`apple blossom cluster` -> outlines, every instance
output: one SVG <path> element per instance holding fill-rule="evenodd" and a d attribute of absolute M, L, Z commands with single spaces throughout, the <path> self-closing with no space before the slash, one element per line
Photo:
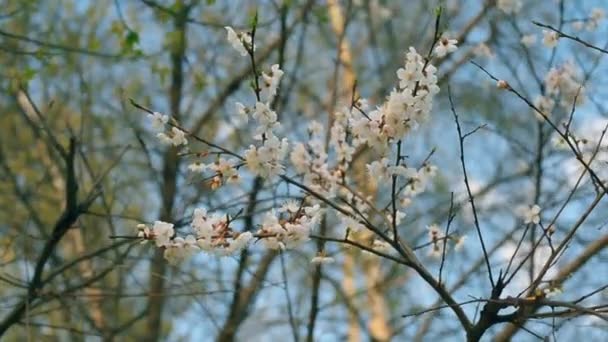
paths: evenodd
<path fill-rule="evenodd" d="M 210 173 L 212 190 L 226 183 L 238 181 L 240 168 L 244 166 L 254 175 L 268 180 L 286 173 L 285 159 L 288 155 L 293 169 L 306 187 L 327 199 L 339 198 L 338 204 L 343 210 L 336 213 L 345 231 L 365 229 L 363 217 L 372 214 L 371 199 L 349 187 L 348 171 L 355 152 L 369 146 L 376 156 L 367 165 L 368 172 L 377 180 L 399 179 L 403 181 L 396 199 L 402 207 L 407 207 L 413 197 L 422 192 L 437 169 L 426 162 L 418 169 L 406 166 L 398 155 L 398 163 L 393 162 L 387 157 L 395 144 L 428 119 L 434 97 L 439 91 L 435 67 L 412 47 L 406 55 L 404 67 L 397 70 L 398 85 L 378 107 L 372 109 L 365 99 L 357 99 L 350 107 L 345 107 L 334 113 L 328 133 L 320 123 L 313 121 L 308 126 L 308 140 L 294 144 L 290 153 L 288 139 L 276 137 L 275 132 L 280 125 L 277 114 L 271 107 L 283 74 L 278 64 L 272 65 L 269 71 L 255 76 L 256 102 L 251 106 L 236 102 L 237 117 L 254 123 L 253 143 L 243 153 L 243 157 L 228 151 L 220 151 L 212 163 L 197 161 L 188 166 L 189 171 L 195 173 Z M 246 227 L 249 231 L 240 233 L 232 229 L 229 215 L 211 214 L 201 208 L 194 210 L 191 226 L 192 234 L 178 237 L 171 223 L 156 221 L 152 227 L 140 224 L 138 237 L 155 242 L 156 246 L 164 249 L 165 258 L 174 264 L 196 251 L 202 251 L 221 256 L 235 254 L 247 246 L 255 236 L 264 247 L 271 249 L 287 249 L 296 247 L 309 240 L 311 232 L 318 223 L 321 213 L 320 202 L 309 197 L 300 203 L 292 202 L 266 212 L 260 225 L 254 233 L 253 227 Z M 164 130 L 170 118 L 154 111 L 149 116 L 161 142 L 178 146 L 187 144 L 186 134 L 175 125 L 169 130 Z M 254 49 L 252 36 L 247 33 L 238 33 L 226 26 L 228 42 L 242 55 L 252 55 Z M 457 40 L 441 38 L 433 53 L 440 58 L 456 50 Z M 386 210 L 380 217 L 388 223 L 395 220 L 398 225 L 405 215 L 402 211 L 390 212 Z M 376 240 L 373 248 L 390 249 L 388 245 Z M 316 262 L 323 263 L 330 260 L 321 254 Z M 208 157 L 206 152 L 196 157 Z M 327 132 L 330 139 L 326 143 Z"/>
<path fill-rule="evenodd" d="M 572 23 L 572 27 L 576 30 L 581 30 L 585 29 L 589 31 L 595 31 L 598 27 L 600 23 L 605 17 L 605 10 L 601 8 L 593 8 L 590 13 L 588 18 L 575 20 Z"/>
<path fill-rule="evenodd" d="M 239 165 L 236 160 L 219 157 L 214 162 L 207 164 L 198 161 L 193 163 L 188 166 L 188 170 L 193 173 L 203 173 L 210 170 L 212 174 L 210 185 L 211 189 L 216 189 L 227 183 L 237 183 L 240 179 L 239 174 L 237 169 Z"/>
<path fill-rule="evenodd" d="M 202 250 L 212 254 L 221 256 L 230 255 L 239 252 L 247 246 L 253 238 L 253 234 L 250 232 L 238 233 L 231 229 L 229 216 L 225 215 L 208 215 L 206 209 L 202 208 L 197 208 L 194 212 L 192 220 L 191 227 L 193 233 L 184 237 L 176 235 L 173 224 L 157 220 L 151 228 L 143 224 L 138 225 L 138 236 L 144 240 L 143 242 L 149 241 L 153 241 L 157 247 L 164 248 L 164 256 L 171 264 L 175 264 L 185 259 L 197 251 Z"/>
<path fill-rule="evenodd" d="M 166 130 L 166 126 L 169 121 L 169 117 L 168 116 L 158 112 L 153 112 L 152 114 L 148 114 L 149 119 L 151 120 L 152 126 L 154 130 L 159 131 L 156 135 L 160 142 L 166 145 L 180 146 L 181 145 L 187 145 L 188 143 L 185 132 L 176 127 L 171 127 L 171 130 Z"/>
<path fill-rule="evenodd" d="M 408 133 L 426 120 L 432 107 L 432 99 L 438 92 L 436 69 L 411 47 L 406 56 L 405 66 L 397 71 L 400 86 L 392 91 L 384 103 L 371 111 L 368 102 L 363 99 L 356 100 L 351 108 L 345 107 L 335 112 L 328 146 L 326 143 L 322 125 L 314 121 L 308 125 L 308 141 L 294 144 L 290 157 L 293 168 L 302 178 L 303 184 L 327 198 L 339 197 L 343 211 L 336 213 L 342 227 L 352 231 L 359 231 L 366 228 L 359 217 L 369 215 L 371 199 L 348 187 L 349 180 L 348 173 L 354 152 L 366 146 L 370 147 L 380 156 L 366 165 L 367 170 L 372 178 L 378 182 L 391 180 L 394 176 L 405 181 L 401 191 L 396 195 L 401 207 L 407 207 L 411 202 L 411 198 L 424 191 L 430 180 L 436 173 L 436 167 L 428 163 L 417 169 L 393 162 L 387 157 L 394 143 L 407 137 Z M 398 211 L 385 215 L 386 223 L 391 222 L 394 214 L 397 225 L 406 214 Z"/>
<path fill-rule="evenodd" d="M 386 101 L 382 106 L 364 115 L 362 110 L 359 116 L 352 115 L 349 122 L 356 146 L 366 144 L 381 153 L 387 153 L 391 143 L 402 139 L 420 123 L 426 121 L 432 107 L 432 99 L 439 91 L 437 84 L 436 68 L 431 63 L 425 63 L 424 58 L 411 46 L 409 51 L 406 55 L 405 67 L 398 70 L 399 86 L 391 92 Z"/>
<path fill-rule="evenodd" d="M 585 89 L 583 84 L 578 81 L 580 73 L 572 62 L 567 62 L 561 66 L 550 69 L 545 78 L 545 84 L 547 95 L 554 96 L 561 98 L 560 105 L 569 111 L 576 99 L 576 104 L 580 104 L 585 99 Z"/>
<path fill-rule="evenodd" d="M 309 240 L 310 233 L 318 223 L 322 212 L 319 205 L 307 206 L 299 205 L 294 202 L 288 202 L 277 211 L 273 210 L 266 213 L 261 226 L 256 235 L 261 238 L 262 245 L 270 249 L 289 249 L 294 248 Z"/>
<path fill-rule="evenodd" d="M 280 139 L 275 135 L 273 130 L 281 125 L 277 120 L 277 115 L 270 105 L 276 94 L 283 72 L 279 67 L 280 66 L 276 64 L 271 67 L 271 71 L 268 73 L 263 72 L 261 76 L 262 80 L 258 94 L 258 100 L 252 109 L 241 103 L 236 103 L 237 111 L 239 116 L 247 119 L 250 114 L 257 125 L 254 137 L 255 140 L 262 141 L 261 145 L 251 145 L 245 152 L 245 163 L 248 169 L 255 175 L 265 178 L 272 178 L 284 173 L 284 167 L 283 162 L 287 155 L 288 151 L 288 142 L 286 138 Z"/>

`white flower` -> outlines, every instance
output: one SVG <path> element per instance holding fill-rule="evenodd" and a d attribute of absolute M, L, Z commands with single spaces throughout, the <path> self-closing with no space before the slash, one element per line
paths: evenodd
<path fill-rule="evenodd" d="M 237 120 L 241 122 L 245 122 L 245 124 L 248 120 L 248 116 L 250 112 L 250 109 L 245 106 L 241 103 L 236 101 L 235 106 L 237 110 Z"/>
<path fill-rule="evenodd" d="M 455 243 L 454 248 L 455 251 L 459 251 L 463 249 L 465 241 L 466 241 L 467 237 L 466 235 L 462 235 L 457 238 Z"/>
<path fill-rule="evenodd" d="M 172 138 L 164 133 L 161 132 L 156 134 L 157 137 L 161 143 L 162 144 L 167 145 L 171 145 L 173 141 L 172 142 Z"/>
<path fill-rule="evenodd" d="M 551 48 L 552 48 L 556 47 L 559 39 L 559 35 L 557 32 L 550 30 L 543 30 L 543 43 L 546 47 Z"/>
<path fill-rule="evenodd" d="M 534 34 L 523 35 L 520 41 L 524 46 L 529 47 L 530 47 L 535 44 L 537 40 L 537 36 Z"/>
<path fill-rule="evenodd" d="M 235 166 L 233 161 L 224 158 L 220 158 L 213 163 L 208 165 L 207 164 L 207 168 L 214 172 L 218 178 L 220 182 L 219 186 L 222 182 L 226 182 L 233 183 L 238 181 L 239 179 L 238 171 Z"/>
<path fill-rule="evenodd" d="M 334 258 L 326 256 L 321 253 L 311 259 L 311 264 L 319 265 L 326 264 L 330 264 L 335 262 Z"/>
<path fill-rule="evenodd" d="M 429 256 L 434 259 L 440 259 L 443 255 L 443 247 L 444 245 L 439 243 L 435 243 L 431 245 L 433 246 L 429 252 Z M 447 244 L 446 246 L 446 252 L 447 250 Z"/>
<path fill-rule="evenodd" d="M 147 114 L 148 117 L 151 121 L 152 125 L 155 130 L 162 130 L 164 129 L 164 125 L 168 122 L 169 118 L 168 116 L 158 112 L 154 112 L 151 114 Z"/>
<path fill-rule="evenodd" d="M 429 240 L 434 243 L 435 243 L 441 238 L 440 234 L 440 230 L 439 226 L 435 224 L 432 224 L 426 227 L 428 232 Z"/>
<path fill-rule="evenodd" d="M 496 6 L 502 11 L 507 14 L 515 14 L 519 12 L 522 6 L 522 4 L 521 0 L 498 0 Z"/>
<path fill-rule="evenodd" d="M 231 27 L 227 26 L 225 28 L 227 31 L 227 39 L 234 49 L 238 52 L 243 56 L 247 56 L 248 52 L 246 46 L 248 47 L 251 46 L 251 36 L 246 33 L 236 33 Z"/>
<path fill-rule="evenodd" d="M 275 136 L 273 135 L 265 140 L 263 145 L 259 148 L 251 144 L 249 148 L 245 153 L 245 161 L 248 168 L 251 172 L 265 178 L 271 178 L 284 173 L 284 166 L 282 163 L 288 152 L 288 143 L 286 138 L 280 140 Z"/>
<path fill-rule="evenodd" d="M 260 97 L 267 102 L 269 102 L 273 99 L 276 94 L 279 83 L 284 73 L 280 68 L 278 64 L 271 65 L 271 70 L 270 74 L 262 73 L 262 82 L 260 86 L 261 90 Z"/>
<path fill-rule="evenodd" d="M 187 145 L 188 142 L 185 136 L 185 132 L 176 127 L 172 127 L 171 133 L 172 134 L 168 135 L 164 133 L 158 133 L 157 136 L 161 143 L 168 145 L 172 145 L 176 146 L 183 145 Z"/>
<path fill-rule="evenodd" d="M 373 161 L 372 163 L 366 165 L 369 175 L 374 179 L 378 181 L 389 178 L 389 171 L 388 167 L 389 159 L 387 158 L 381 158 L 383 159 Z"/>
<path fill-rule="evenodd" d="M 557 134 L 555 134 L 552 138 L 552 143 L 554 147 L 558 150 L 567 150 L 569 147 L 567 141 L 561 135 Z"/>
<path fill-rule="evenodd" d="M 498 80 L 497 83 L 497 88 L 504 90 L 506 90 L 510 88 L 510 87 L 507 81 L 503 80 Z"/>
<path fill-rule="evenodd" d="M 295 213 L 299 211 L 300 209 L 300 205 L 295 201 L 292 200 L 285 202 L 281 208 L 280 207 L 279 212 Z"/>
<path fill-rule="evenodd" d="M 308 126 L 308 131 L 310 135 L 318 135 L 322 134 L 323 130 L 323 125 L 317 121 L 315 120 L 314 120 L 310 122 Z"/>
<path fill-rule="evenodd" d="M 155 221 L 152 229 L 155 240 L 156 246 L 159 247 L 167 246 L 171 243 L 171 239 L 174 234 L 173 224 L 161 221 Z"/>
<path fill-rule="evenodd" d="M 602 21 L 605 16 L 605 11 L 601 8 L 593 8 L 591 12 L 589 20 L 587 24 L 587 30 L 592 31 L 594 31 L 598 27 L 600 22 Z"/>
<path fill-rule="evenodd" d="M 266 103 L 260 102 L 255 103 L 255 109 L 252 115 L 253 118 L 259 126 L 256 131 L 256 135 L 254 138 L 258 140 L 262 140 L 262 135 L 268 135 L 272 133 L 272 129 L 279 125 L 277 121 L 277 114 Z"/>
<path fill-rule="evenodd" d="M 194 162 L 196 163 L 191 163 L 188 167 L 188 169 L 190 172 L 201 173 L 205 171 L 206 169 L 206 165 L 200 162 Z"/>
<path fill-rule="evenodd" d="M 563 293 L 562 289 L 559 287 L 550 287 L 552 288 L 547 288 L 543 290 L 544 293 L 546 298 L 551 298 L 559 295 Z"/>
<path fill-rule="evenodd" d="M 397 211 L 395 217 L 395 222 L 398 226 L 400 224 L 402 219 L 406 217 L 406 213 L 399 211 Z M 387 219 L 392 225 L 393 215 L 392 213 L 388 213 L 390 214 L 387 214 Z"/>
<path fill-rule="evenodd" d="M 583 102 L 585 98 L 585 88 L 582 83 L 583 82 L 578 81 L 581 77 L 578 69 L 572 62 L 568 62 L 558 67 L 551 68 L 545 77 L 545 85 L 547 96 L 558 96 L 560 99 L 560 105 L 566 109 L 570 110 L 575 100 L 577 105 Z"/>
<path fill-rule="evenodd" d="M 261 228 L 258 230 L 257 235 L 262 236 L 261 241 L 264 246 L 271 249 L 284 249 L 297 247 L 310 239 L 310 233 L 314 228 L 319 220 L 321 211 L 319 205 L 304 208 L 297 212 L 301 213 L 296 217 L 292 217 L 288 220 L 279 220 L 278 214 L 274 209 L 266 213 L 263 220 Z"/>
<path fill-rule="evenodd" d="M 153 231 L 146 225 L 144 224 L 138 224 L 137 226 L 138 232 L 137 236 L 143 239 L 141 243 L 143 244 L 147 242 L 149 240 L 154 239 Z"/>
<path fill-rule="evenodd" d="M 188 142 L 185 136 L 185 132 L 181 130 L 176 127 L 173 127 L 172 130 L 173 135 L 172 140 L 173 145 L 176 146 L 183 145 L 187 145 Z"/>
<path fill-rule="evenodd" d="M 541 207 L 535 204 L 535 205 L 528 207 L 523 207 L 518 210 L 519 212 L 520 217 L 524 218 L 524 223 L 527 224 L 531 223 L 538 224 L 540 221 L 540 217 Z"/>
<path fill-rule="evenodd" d="M 450 39 L 443 37 L 437 43 L 437 45 L 434 50 L 436 56 L 440 58 L 445 56 L 449 53 L 451 53 L 457 50 L 457 46 L 458 42 L 456 39 Z"/>

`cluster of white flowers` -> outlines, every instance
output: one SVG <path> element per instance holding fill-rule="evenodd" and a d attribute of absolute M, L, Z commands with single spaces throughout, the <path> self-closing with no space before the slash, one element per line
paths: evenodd
<path fill-rule="evenodd" d="M 502 11 L 507 14 L 517 14 L 521 9 L 522 5 L 522 1 L 520 0 L 497 0 L 496 6 Z"/>
<path fill-rule="evenodd" d="M 264 178 L 271 178 L 284 173 L 284 166 L 282 163 L 286 156 L 288 151 L 288 143 L 286 138 L 280 140 L 275 136 L 273 135 L 263 142 L 262 146 L 258 147 L 251 145 L 249 149 L 245 152 L 245 158 L 248 169 L 255 174 Z"/>
<path fill-rule="evenodd" d="M 452 241 L 453 245 L 454 251 L 458 252 L 462 250 L 467 237 L 466 235 L 456 235 L 450 234 L 449 236 L 445 236 L 441 231 L 438 225 L 432 224 L 427 227 L 427 231 L 429 242 L 431 245 L 431 249 L 429 252 L 429 256 L 433 258 L 442 258 L 444 248 L 448 251 L 448 241 Z"/>
<path fill-rule="evenodd" d="M 251 35 L 247 32 L 238 32 L 240 33 L 235 32 L 233 28 L 226 26 L 225 28 L 227 31 L 227 39 L 234 49 L 239 52 L 243 56 L 247 56 L 249 51 L 255 51 L 255 47 L 253 43 Z"/>
<path fill-rule="evenodd" d="M 576 99 L 576 105 L 581 104 L 585 98 L 585 87 L 578 80 L 580 77 L 579 72 L 572 62 L 568 62 L 557 68 L 551 68 L 545 77 L 545 81 L 546 95 L 551 96 L 558 97 L 560 100 L 559 104 L 566 109 L 569 110 Z"/>
<path fill-rule="evenodd" d="M 541 207 L 535 204 L 536 205 L 528 206 L 523 206 L 516 209 L 516 213 L 523 219 L 525 224 L 528 224 L 532 223 L 536 224 L 540 223 L 540 217 Z"/>
<path fill-rule="evenodd" d="M 592 31 L 596 30 L 600 23 L 605 17 L 605 13 L 604 9 L 600 8 L 593 8 L 590 14 L 589 20 L 587 23 L 587 30 Z"/>
<path fill-rule="evenodd" d="M 156 135 L 160 142 L 166 145 L 180 146 L 181 145 L 187 145 L 188 143 L 185 132 L 176 127 L 171 127 L 171 130 L 167 131 L 166 128 L 166 124 L 170 121 L 168 116 L 158 112 L 154 112 L 147 115 L 150 120 L 155 131 L 159 131 Z"/>
<path fill-rule="evenodd" d="M 309 206 L 299 206 L 288 203 L 278 211 L 272 210 L 265 215 L 262 224 L 261 228 L 257 231 L 256 235 L 261 238 L 262 244 L 266 247 L 272 249 L 288 249 L 296 247 L 309 240 L 311 232 L 317 224 L 320 218 L 321 210 L 319 205 Z"/>
<path fill-rule="evenodd" d="M 276 94 L 279 83 L 284 72 L 276 64 L 271 67 L 270 74 L 262 73 L 262 77 L 263 81 L 260 87 L 260 100 L 265 102 L 258 101 L 253 109 L 247 107 L 241 103 L 237 103 L 237 109 L 240 116 L 248 116 L 250 113 L 257 125 L 254 139 L 263 141 L 260 146 L 251 145 L 245 152 L 245 162 L 249 170 L 256 175 L 266 178 L 271 178 L 284 173 L 284 168 L 283 161 L 286 157 L 288 153 L 288 142 L 286 138 L 280 139 L 275 135 L 273 130 L 277 128 L 280 124 L 277 120 L 277 113 L 270 108 L 270 103 Z"/>
<path fill-rule="evenodd" d="M 196 235 L 198 246 L 203 250 L 218 255 L 230 255 L 240 251 L 245 248 L 249 244 L 253 237 L 252 232 L 237 233 L 230 228 L 230 221 L 228 215 L 211 214 L 210 216 L 204 208 L 198 208 L 194 211 L 192 223 L 192 228 Z"/>
<path fill-rule="evenodd" d="M 429 179 L 435 175 L 437 169 L 426 162 L 420 169 L 407 167 L 401 163 L 391 163 L 387 156 L 396 142 L 403 139 L 429 116 L 434 96 L 439 92 L 435 67 L 411 47 L 406 56 L 404 67 L 397 71 L 399 86 L 391 91 L 384 103 L 375 108 L 370 108 L 365 99 L 357 99 L 352 106 L 342 108 L 335 113 L 328 133 L 320 123 L 313 121 L 308 128 L 308 141 L 294 144 L 290 157 L 291 164 L 306 186 L 328 199 L 339 197 L 343 212 L 336 213 L 341 225 L 347 230 L 357 231 L 364 228 L 364 221 L 357 217 L 369 214 L 371 197 L 367 197 L 348 186 L 350 180 L 347 174 L 355 152 L 367 145 L 377 154 L 377 159 L 372 159 L 366 168 L 377 181 L 397 177 L 404 182 L 396 198 L 402 207 L 407 207 L 414 196 L 423 191 Z M 295 247 L 309 240 L 311 232 L 318 223 L 321 213 L 320 202 L 308 198 L 299 203 L 289 202 L 280 208 L 267 211 L 257 231 L 240 233 L 230 228 L 231 220 L 228 215 L 212 214 L 201 208 L 194 210 L 191 228 L 192 234 L 177 237 L 172 223 L 157 221 L 152 228 L 140 224 L 138 236 L 146 240 L 153 240 L 157 247 L 164 248 L 166 258 L 174 264 L 198 250 L 221 256 L 235 253 L 247 247 L 254 237 L 258 238 L 263 246 L 272 249 L 286 249 Z M 239 168 L 244 165 L 252 174 L 268 179 L 285 173 L 284 161 L 289 152 L 289 142 L 274 135 L 280 125 L 276 112 L 270 107 L 284 72 L 274 64 L 269 71 L 256 76 L 260 87 L 255 89 L 257 100 L 252 107 L 236 102 L 236 112 L 243 121 L 251 119 L 255 123 L 253 139 L 257 142 L 244 151 L 242 160 L 239 156 L 225 158 L 225 153 L 218 153 L 214 161 L 207 163 L 198 160 L 187 166 L 191 173 L 211 173 L 212 189 L 239 179 Z M 157 135 L 161 141 L 178 146 L 187 144 L 184 132 L 174 126 L 168 133 L 163 130 L 170 119 L 158 112 L 150 115 L 154 128 L 164 131 Z M 252 37 L 247 33 L 238 33 L 226 26 L 229 42 L 243 56 L 254 50 Z M 456 50 L 457 40 L 442 38 L 434 51 L 439 58 Z M 391 222 L 394 218 L 398 225 L 406 214 L 400 210 L 394 214 L 386 211 L 386 221 Z M 375 239 L 372 248 L 383 251 L 390 250 L 390 244 Z M 329 263 L 332 259 L 322 254 L 314 258 L 312 263 Z M 208 152 L 197 154 L 197 158 L 208 157 Z M 327 132 L 330 139 L 326 142 Z"/>
<path fill-rule="evenodd" d="M 427 231 L 430 242 L 432 247 L 429 252 L 429 256 L 436 258 L 440 258 L 442 255 L 444 245 L 446 241 L 445 237 L 441 233 L 439 227 L 435 224 L 431 225 L 427 226 Z"/>
<path fill-rule="evenodd" d="M 189 171 L 195 173 L 203 173 L 208 170 L 212 172 L 211 181 L 210 185 L 212 189 L 215 189 L 226 183 L 237 183 L 240 179 L 237 168 L 237 164 L 235 160 L 218 157 L 213 163 L 206 164 L 199 161 L 192 163 L 188 166 Z"/>
<path fill-rule="evenodd" d="M 204 208 L 199 208 L 194 211 L 191 227 L 194 234 L 190 234 L 184 237 L 176 235 L 173 224 L 157 220 L 151 228 L 143 224 L 138 225 L 138 237 L 142 238 L 143 242 L 148 241 L 154 241 L 156 246 L 164 249 L 164 256 L 171 264 L 175 264 L 185 259 L 198 250 L 202 250 L 212 254 L 222 256 L 231 255 L 240 251 L 246 247 L 252 239 L 254 235 L 249 232 L 240 233 L 233 231 L 230 227 L 230 221 L 228 216 L 224 215 L 208 215 Z"/>
<path fill-rule="evenodd" d="M 421 122 L 426 120 L 431 109 L 433 97 L 440 91 L 437 83 L 436 68 L 430 64 L 425 64 L 424 59 L 413 47 L 406 55 L 405 68 L 398 69 L 397 74 L 400 81 L 399 87 L 391 92 L 386 101 L 381 107 L 372 111 L 367 115 L 360 115 L 349 120 L 356 145 L 365 143 L 382 153 L 388 151 L 389 143 L 402 139 Z"/>
<path fill-rule="evenodd" d="M 308 128 L 309 138 L 306 144 L 302 143 L 295 144 L 290 156 L 291 163 L 296 171 L 303 176 L 304 185 L 305 184 L 315 191 L 329 198 L 335 197 L 337 189 L 337 185 L 340 181 L 339 177 L 339 172 L 331 170 L 328 161 L 328 155 L 325 148 L 323 129 L 321 125 L 316 121 L 312 121 Z M 351 155 L 354 150 L 343 138 L 341 144 L 332 138 L 332 146 L 338 146 L 338 148 L 348 148 Z M 350 162 L 350 155 L 347 157 L 341 156 Z M 347 162 L 345 161 L 342 166 L 347 167 Z M 334 127 L 340 125 L 335 122 Z M 338 135 L 338 129 L 334 129 Z"/>
<path fill-rule="evenodd" d="M 605 17 L 605 10 L 601 8 L 593 8 L 590 13 L 588 18 L 584 19 L 576 20 L 572 23 L 572 27 L 576 30 L 580 30 L 585 29 L 589 31 L 595 31 L 598 27 L 601 22 Z"/>

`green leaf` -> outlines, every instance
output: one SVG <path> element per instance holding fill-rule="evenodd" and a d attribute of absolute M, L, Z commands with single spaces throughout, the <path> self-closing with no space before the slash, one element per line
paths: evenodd
<path fill-rule="evenodd" d="M 126 36 L 125 39 L 125 41 L 126 45 L 131 47 L 139 43 L 139 36 L 137 32 L 133 31 L 129 31 Z"/>

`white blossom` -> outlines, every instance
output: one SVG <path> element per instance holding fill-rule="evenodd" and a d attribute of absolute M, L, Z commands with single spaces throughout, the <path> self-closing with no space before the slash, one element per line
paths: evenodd
<path fill-rule="evenodd" d="M 454 250 L 457 251 L 461 251 L 464 247 L 465 242 L 467 238 L 467 236 L 466 235 L 462 235 L 457 238 L 456 239 L 454 246 Z"/>
<path fill-rule="evenodd" d="M 434 51 L 437 57 L 441 58 L 457 50 L 457 46 L 458 42 L 456 39 L 449 39 L 445 37 L 443 37 L 437 42 L 437 46 L 435 47 Z"/>
<path fill-rule="evenodd" d="M 169 117 L 168 116 L 158 112 L 154 112 L 150 114 L 147 115 L 150 120 L 151 120 L 152 126 L 154 129 L 159 131 L 164 129 L 165 123 L 166 125 L 169 119 Z"/>
<path fill-rule="evenodd" d="M 199 162 L 195 162 L 188 165 L 188 169 L 190 172 L 197 173 L 201 173 L 205 171 L 206 169 L 206 165 L 203 163 Z"/>
<path fill-rule="evenodd" d="M 581 104 L 585 98 L 585 88 L 579 80 L 581 77 L 579 71 L 572 62 L 568 62 L 558 67 L 551 68 L 545 77 L 545 85 L 547 96 L 557 96 L 560 100 L 559 104 L 566 109 L 570 109 L 575 101 L 577 105 Z"/>
<path fill-rule="evenodd" d="M 531 223 L 538 224 L 540 221 L 540 217 L 541 207 L 536 204 L 528 207 L 522 207 L 518 209 L 519 216 L 523 219 L 525 224 L 529 224 Z"/>
<path fill-rule="evenodd" d="M 252 40 L 251 36 L 247 33 L 239 33 L 235 32 L 233 28 L 226 26 L 225 28 L 227 31 L 227 39 L 234 49 L 238 52 L 243 56 L 248 56 L 248 48 L 251 48 Z M 254 49 L 255 51 L 255 46 Z"/>
<path fill-rule="evenodd" d="M 174 234 L 173 224 L 161 221 L 155 221 L 153 226 L 152 231 L 155 241 L 156 247 L 163 247 L 169 245 Z"/>
<path fill-rule="evenodd" d="M 589 21 L 587 23 L 587 30 L 592 31 L 596 30 L 602 20 L 604 19 L 605 15 L 605 11 L 601 8 L 593 8 L 591 12 L 589 17 Z"/>
<path fill-rule="evenodd" d="M 546 47 L 551 48 L 552 48 L 556 47 L 559 39 L 559 34 L 556 32 L 552 30 L 543 30 L 543 43 Z"/>
<path fill-rule="evenodd" d="M 240 122 L 245 122 L 245 124 L 248 120 L 248 117 L 251 111 L 251 110 L 241 103 L 236 101 L 235 105 L 237 112 L 237 120 Z"/>
<path fill-rule="evenodd" d="M 262 72 L 262 81 L 260 86 L 261 90 L 260 95 L 264 101 L 269 102 L 273 99 L 277 92 L 278 87 L 281 79 L 284 73 L 280 68 L 278 64 L 271 65 L 271 70 L 269 74 Z"/>
<path fill-rule="evenodd" d="M 157 134 L 157 138 L 159 139 L 161 143 L 168 145 L 178 146 L 183 145 L 187 145 L 188 143 L 187 138 L 186 140 L 185 132 L 176 127 L 172 127 L 171 134 L 162 133 L 162 132 Z"/>
<path fill-rule="evenodd" d="M 279 125 L 277 121 L 277 114 L 265 103 L 261 102 L 257 102 L 252 116 L 258 125 L 254 138 L 258 140 L 262 140 L 262 136 L 271 134 L 273 129 Z"/>
<path fill-rule="evenodd" d="M 283 163 L 288 151 L 288 143 L 286 138 L 280 140 L 274 135 L 267 139 L 266 139 L 261 147 L 250 145 L 249 149 L 245 151 L 245 161 L 248 168 L 252 173 L 265 178 L 271 178 L 284 173 L 284 167 Z"/>
<path fill-rule="evenodd" d="M 522 5 L 522 1 L 520 0 L 497 0 L 496 6 L 502 11 L 507 14 L 517 14 L 521 9 Z"/>
<path fill-rule="evenodd" d="M 535 34 L 530 34 L 522 36 L 520 41 L 524 46 L 529 47 L 533 46 L 535 43 L 536 45 L 537 37 Z"/>

